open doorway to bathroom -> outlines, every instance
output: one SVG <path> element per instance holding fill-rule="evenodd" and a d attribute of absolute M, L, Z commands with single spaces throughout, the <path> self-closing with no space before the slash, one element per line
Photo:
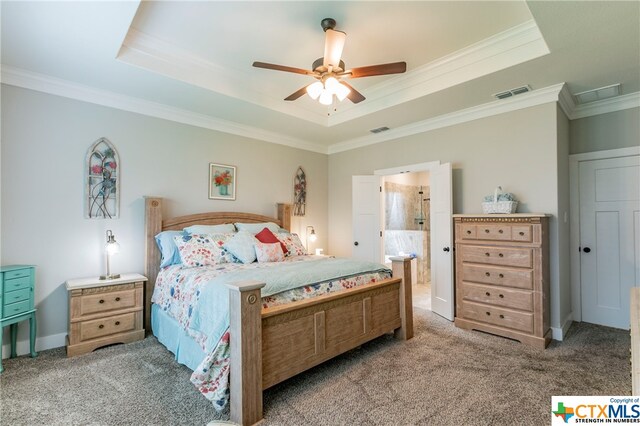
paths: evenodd
<path fill-rule="evenodd" d="M 389 256 L 407 255 L 412 257 L 413 306 L 423 309 L 431 310 L 431 293 L 430 280 L 431 276 L 430 223 L 430 175 L 428 171 L 408 172 L 393 175 L 388 175 L 383 177 L 384 191 L 384 246 L 385 262 L 390 266 Z"/>

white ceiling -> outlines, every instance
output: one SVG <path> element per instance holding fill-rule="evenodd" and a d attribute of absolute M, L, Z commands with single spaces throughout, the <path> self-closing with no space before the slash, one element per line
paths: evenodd
<path fill-rule="evenodd" d="M 368 130 L 382 126 L 403 130 L 427 120 L 496 101 L 491 94 L 527 84 L 535 91 L 566 82 L 571 94 L 620 82 L 623 95 L 640 92 L 640 2 L 486 2 L 480 1 L 462 2 L 333 2 L 5 2 L 1 2 L 2 82 L 163 117 L 321 152 L 358 141 L 375 140 Z M 282 99 L 312 81 L 308 76 L 252 68 L 253 60 L 310 69 L 312 62 L 323 54 L 324 37 L 319 21 L 326 17 L 337 19 L 337 28 L 348 33 L 343 56 L 347 68 L 406 60 L 407 74 L 350 80 L 351 84 L 368 98 L 357 106 L 345 101 L 328 109 L 305 96 L 292 103 Z"/>

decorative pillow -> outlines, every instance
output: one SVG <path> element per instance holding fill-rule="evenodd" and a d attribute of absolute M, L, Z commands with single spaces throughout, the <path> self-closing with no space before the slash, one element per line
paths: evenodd
<path fill-rule="evenodd" d="M 259 241 L 250 233 L 246 231 L 239 231 L 224 244 L 223 247 L 236 258 L 245 264 L 253 263 L 256 259 L 255 243 Z"/>
<path fill-rule="evenodd" d="M 194 225 L 184 228 L 184 232 L 191 234 L 215 234 L 232 233 L 236 231 L 236 230 L 233 224 L 229 223 L 230 224 L 212 225 Z"/>
<path fill-rule="evenodd" d="M 267 222 L 263 223 L 234 223 L 238 231 L 244 230 L 249 232 L 255 235 L 256 234 L 262 231 L 265 227 L 269 229 L 272 233 L 277 233 L 280 228 L 278 225 L 272 222 Z"/>
<path fill-rule="evenodd" d="M 269 262 L 279 262 L 284 260 L 285 256 L 280 243 L 262 243 L 258 241 L 255 245 L 255 250 L 258 262 L 260 263 Z"/>
<path fill-rule="evenodd" d="M 287 256 L 298 256 L 307 254 L 306 250 L 300 239 L 298 235 L 294 233 L 278 233 L 277 238 L 286 246 L 287 250 Z"/>
<path fill-rule="evenodd" d="M 154 237 L 161 254 L 161 260 L 160 267 L 162 268 L 174 264 L 180 264 L 181 262 L 180 254 L 177 246 L 174 240 L 174 237 L 183 235 L 183 231 L 162 231 Z"/>
<path fill-rule="evenodd" d="M 279 243 L 285 256 L 288 252 L 286 245 L 281 242 L 275 235 L 272 231 L 265 227 L 265 228 L 254 236 L 259 241 L 263 243 Z"/>
<path fill-rule="evenodd" d="M 205 234 L 184 234 L 173 238 L 178 248 L 182 262 L 187 267 L 193 267 L 211 265 L 234 262 L 234 258 L 223 246 L 226 241 L 231 238 L 232 234 L 217 234 L 213 235 Z"/>

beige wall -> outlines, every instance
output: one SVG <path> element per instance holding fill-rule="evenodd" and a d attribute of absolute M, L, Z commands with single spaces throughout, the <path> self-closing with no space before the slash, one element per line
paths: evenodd
<path fill-rule="evenodd" d="M 631 147 L 640 145 L 640 108 L 634 108 L 573 120 L 570 123 L 570 154 L 584 153 L 588 152 Z"/>
<path fill-rule="evenodd" d="M 570 122 L 558 104 L 557 111 L 557 159 L 558 181 L 558 218 L 557 255 L 552 252 L 551 262 L 557 262 L 559 286 L 557 294 L 551 293 L 552 311 L 557 310 L 561 326 L 565 326 L 565 322 L 572 313 L 571 299 L 570 260 L 570 225 L 569 220 L 570 216 L 569 173 Z"/>
<path fill-rule="evenodd" d="M 376 170 L 432 161 L 451 162 L 453 167 L 454 213 L 480 213 L 483 196 L 491 193 L 498 184 L 506 191 L 514 193 L 520 201 L 518 212 L 539 212 L 552 214 L 551 223 L 551 249 L 558 259 L 558 178 L 557 114 L 555 102 L 542 105 L 469 122 L 416 135 L 331 155 L 329 159 L 329 227 L 330 253 L 338 255 L 350 255 L 352 242 L 351 189 L 351 176 L 372 174 Z M 559 266 L 557 259 L 551 266 L 551 280 L 552 294 L 561 295 Z M 551 320 L 554 327 L 560 326 L 561 304 L 557 299 L 552 305 Z"/>
<path fill-rule="evenodd" d="M 121 246 L 121 252 L 113 258 L 112 269 L 117 272 L 143 272 L 144 240 L 143 215 L 143 195 L 166 196 L 166 214 L 170 216 L 213 210 L 246 211 L 275 216 L 275 202 L 291 202 L 293 197 L 293 177 L 299 165 L 305 169 L 308 182 L 308 216 L 294 221 L 294 231 L 302 229 L 308 224 L 314 225 L 319 237 L 316 247 L 327 247 L 327 155 L 319 154 L 194 127 L 9 86 L 2 86 L 2 104 L 1 191 L 2 195 L 1 264 L 24 263 L 37 265 L 36 300 L 38 311 L 38 335 L 62 346 L 67 327 L 67 296 L 63 283 L 69 278 L 95 276 L 104 272 L 103 248 L 106 229 L 112 229 Z M 100 137 L 107 137 L 119 152 L 121 163 L 121 212 L 119 220 L 85 220 L 83 210 L 84 160 L 88 147 Z M 237 166 L 237 201 L 208 200 L 208 162 L 218 162 Z"/>

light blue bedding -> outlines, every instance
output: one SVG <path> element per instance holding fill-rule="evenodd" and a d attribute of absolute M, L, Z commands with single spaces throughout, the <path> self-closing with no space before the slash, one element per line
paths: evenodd
<path fill-rule="evenodd" d="M 208 335 L 206 353 L 218 342 L 229 325 L 229 290 L 225 284 L 235 282 L 250 280 L 256 280 L 267 283 L 262 289 L 261 296 L 265 297 L 306 285 L 311 285 L 340 278 L 347 278 L 369 272 L 375 272 L 389 270 L 381 264 L 367 261 L 341 258 L 324 258 L 302 262 L 285 262 L 279 263 L 277 268 L 252 269 L 231 271 L 220 275 L 210 280 L 206 285 L 201 287 L 201 293 L 191 315 L 190 329 Z"/>

